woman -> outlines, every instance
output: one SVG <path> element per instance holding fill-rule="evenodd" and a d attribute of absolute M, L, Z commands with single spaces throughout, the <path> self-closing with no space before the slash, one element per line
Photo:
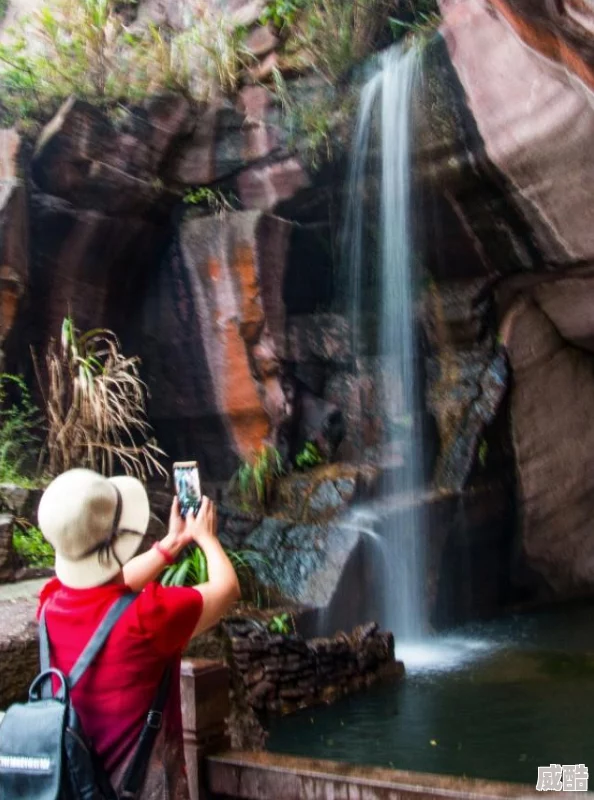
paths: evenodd
<path fill-rule="evenodd" d="M 39 507 L 39 523 L 42 533 L 56 551 L 55 577 L 45 586 L 40 595 L 39 614 L 43 608 L 50 641 L 51 664 L 67 675 L 114 601 L 130 591 L 140 594 L 118 620 L 102 650 L 72 691 L 72 701 L 88 738 L 117 789 L 134 752 L 149 710 L 166 668 L 174 667 L 163 718 L 141 797 L 145 800 L 186 800 L 188 793 L 184 770 L 179 681 L 179 668 L 182 652 L 191 638 L 213 626 L 240 596 L 236 574 L 216 536 L 216 506 L 205 497 L 197 516 L 189 514 L 185 520 L 180 516 L 177 498 L 173 502 L 167 535 L 146 552 L 134 557 L 145 535 L 150 516 L 148 496 L 142 484 L 133 477 L 106 478 L 89 470 L 73 469 L 56 478 L 45 491 Z M 192 588 L 162 587 L 156 580 L 164 569 L 192 542 L 203 550 L 208 564 L 209 582 Z"/>

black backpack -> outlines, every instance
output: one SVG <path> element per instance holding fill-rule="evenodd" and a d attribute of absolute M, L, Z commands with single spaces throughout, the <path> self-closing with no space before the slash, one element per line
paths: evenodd
<path fill-rule="evenodd" d="M 102 648 L 115 624 L 135 598 L 136 594 L 126 594 L 114 602 L 67 677 L 61 671 L 49 667 L 49 638 L 43 609 L 40 621 L 40 650 L 41 672 L 30 686 L 28 703 L 11 705 L 0 725 L 0 797 L 4 800 L 107 800 L 120 800 L 136 798 L 142 789 L 152 749 L 161 726 L 162 714 L 169 688 L 171 669 L 166 669 L 142 732 L 137 749 L 125 774 L 120 792 L 116 792 L 92 748 L 87 742 L 79 720 L 70 700 L 70 692 Z M 59 691 L 52 697 L 52 676 L 57 676 L 60 683 Z"/>

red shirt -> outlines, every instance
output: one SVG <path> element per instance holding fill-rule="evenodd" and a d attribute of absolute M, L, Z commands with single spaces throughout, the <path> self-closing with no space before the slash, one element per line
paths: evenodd
<path fill-rule="evenodd" d="M 109 773 L 118 768 L 135 748 L 149 709 L 166 666 L 171 663 L 175 665 L 170 694 L 164 714 L 165 735 L 181 736 L 181 721 L 179 667 L 182 652 L 189 640 L 202 611 L 202 596 L 193 588 L 164 587 L 156 583 L 150 583 L 125 612 L 116 624 L 105 646 L 72 691 L 72 701 L 87 736 Z M 47 600 L 46 618 L 50 641 L 51 663 L 67 675 L 115 599 L 130 590 L 122 584 L 110 584 L 90 589 L 73 589 L 62 585 L 55 577 L 41 591 L 38 614 Z"/>

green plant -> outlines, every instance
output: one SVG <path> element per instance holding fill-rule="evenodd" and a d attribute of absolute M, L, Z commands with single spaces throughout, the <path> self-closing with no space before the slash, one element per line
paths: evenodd
<path fill-rule="evenodd" d="M 189 205 L 204 206 L 212 213 L 220 213 L 231 210 L 234 208 L 221 190 L 214 190 L 208 187 L 199 187 L 195 189 L 188 189 L 184 195 L 183 202 Z"/>
<path fill-rule="evenodd" d="M 18 556 L 29 566 L 34 567 L 51 567 L 54 563 L 54 552 L 52 547 L 44 538 L 41 532 L 38 528 L 27 523 L 22 523 L 20 528 L 14 531 L 13 538 L 13 547 Z"/>
<path fill-rule="evenodd" d="M 312 442 L 307 442 L 300 453 L 296 457 L 295 462 L 297 469 L 304 470 L 310 469 L 323 463 L 324 460 L 316 444 Z"/>
<path fill-rule="evenodd" d="M 164 586 L 191 586 L 203 584 L 208 581 L 208 563 L 200 547 L 188 548 L 180 560 L 166 569 L 162 576 L 161 581 Z M 225 551 L 231 562 L 237 574 L 242 591 L 242 597 L 246 600 L 252 599 L 259 607 L 261 603 L 261 597 L 258 582 L 255 577 L 255 569 L 266 570 L 269 566 L 267 559 L 258 552 L 251 550 L 236 550 L 226 549 Z"/>
<path fill-rule="evenodd" d="M 331 87 L 315 96 L 310 96 L 304 101 L 295 90 L 291 92 L 280 70 L 274 67 L 272 74 L 275 93 L 281 108 L 285 125 L 289 132 L 289 146 L 293 149 L 299 151 L 303 159 L 313 170 L 317 170 L 323 161 L 329 161 L 332 157 L 335 132 L 350 116 L 348 104 L 348 98 L 336 92 L 335 88 Z"/>
<path fill-rule="evenodd" d="M 489 448 L 488 443 L 483 437 L 480 442 L 478 450 L 478 459 L 481 466 L 484 469 L 486 465 L 488 456 L 488 452 Z"/>
<path fill-rule="evenodd" d="M 288 613 L 283 613 L 279 615 L 273 616 L 268 625 L 269 632 L 274 634 L 289 635 L 295 628 L 294 622 L 291 615 Z"/>
<path fill-rule="evenodd" d="M 1 372 L 0 377 L 0 482 L 9 482 L 23 485 L 29 482 L 25 475 L 34 471 L 37 465 L 40 445 L 40 439 L 38 435 L 42 421 L 39 410 L 32 401 L 29 389 L 21 376 Z"/>
<path fill-rule="evenodd" d="M 172 43 L 176 68 L 176 72 L 187 76 L 190 90 L 195 97 L 206 100 L 217 88 L 226 94 L 232 94 L 237 91 L 242 73 L 255 59 L 246 44 L 247 29 L 234 25 L 233 20 L 227 15 L 203 9 L 195 25 L 175 38 Z"/>
<path fill-rule="evenodd" d="M 242 505 L 247 508 L 255 505 L 265 509 L 270 505 L 275 487 L 278 480 L 284 473 L 283 460 L 278 450 L 270 445 L 263 445 L 259 451 L 255 452 L 250 460 L 243 463 L 240 467 L 233 480 L 233 484 L 237 486 Z"/>
<path fill-rule="evenodd" d="M 390 18 L 389 23 L 395 38 L 399 38 L 404 35 L 408 35 L 420 38 L 427 39 L 432 37 L 438 29 L 441 23 L 441 15 L 433 11 L 429 14 L 425 14 L 421 12 L 416 18 L 411 21 Z"/>
<path fill-rule="evenodd" d="M 42 4 L 32 17 L 21 22 L 10 39 L 0 44 L 0 86 L 1 106 L 8 121 L 18 121 L 24 117 L 45 117 L 52 113 L 60 102 L 72 94 L 101 103 L 119 101 L 134 102 L 159 89 L 185 88 L 184 75 L 177 70 L 172 53 L 170 40 L 154 25 L 141 35 L 133 35 L 127 30 L 114 10 L 111 0 L 56 0 L 51 3 Z"/>
<path fill-rule="evenodd" d="M 195 547 L 188 551 L 181 560 L 167 568 L 163 574 L 161 581 L 164 586 L 192 586 L 202 584 L 208 582 L 208 567 L 206 558 L 200 547 Z"/>
<path fill-rule="evenodd" d="M 334 86 L 353 65 L 372 54 L 380 34 L 387 24 L 391 5 L 389 0 L 310 0 L 305 12 L 300 19 L 295 38 L 295 45 L 305 56 L 305 62 L 312 66 Z"/>
<path fill-rule="evenodd" d="M 55 475 L 76 466 L 84 466 L 111 475 L 117 463 L 127 473 L 144 479 L 153 474 L 168 475 L 158 459 L 164 454 L 153 439 L 148 438 L 150 430 L 146 415 L 146 387 L 139 375 L 139 359 L 121 354 L 119 340 L 113 332 L 105 329 L 95 329 L 81 334 L 70 316 L 63 321 L 60 345 L 51 341 L 45 359 L 47 387 L 35 359 L 36 372 L 44 397 L 48 427 L 47 446 L 49 474 Z"/>
<path fill-rule="evenodd" d="M 260 17 L 260 22 L 263 26 L 269 23 L 281 33 L 295 24 L 301 11 L 307 4 L 308 0 L 271 0 L 265 7 Z"/>

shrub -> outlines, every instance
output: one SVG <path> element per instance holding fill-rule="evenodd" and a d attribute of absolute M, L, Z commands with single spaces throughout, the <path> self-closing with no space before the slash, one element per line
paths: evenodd
<path fill-rule="evenodd" d="M 230 211 L 233 207 L 229 201 L 221 190 L 214 190 L 208 187 L 200 187 L 195 189 L 188 189 L 183 198 L 183 202 L 188 205 L 201 206 L 206 207 L 210 213 L 221 213 L 225 211 Z"/>
<path fill-rule="evenodd" d="M 283 32 L 295 25 L 301 11 L 307 4 L 307 0 L 273 0 L 267 3 L 260 17 L 260 22 L 263 26 L 269 23 L 280 32 Z"/>
<path fill-rule="evenodd" d="M 150 428 L 146 415 L 146 388 L 139 376 L 139 358 L 124 356 L 120 351 L 120 342 L 112 331 L 98 328 L 81 334 L 70 316 L 63 321 L 61 343 L 51 341 L 46 357 L 47 389 L 44 394 L 48 427 L 47 447 L 50 474 L 55 475 L 74 467 L 87 467 L 108 475 L 113 474 L 116 463 L 127 473 L 143 479 L 156 473 L 166 477 L 167 473 L 158 458 L 164 455 L 153 439 L 149 439 Z M 40 371 L 36 364 L 38 378 L 43 389 Z"/>
<path fill-rule="evenodd" d="M 351 120 L 350 95 L 336 92 L 335 86 L 320 88 L 315 96 L 308 92 L 306 96 L 300 96 L 299 81 L 292 85 L 290 90 L 281 72 L 275 68 L 272 74 L 275 93 L 281 107 L 285 125 L 289 132 L 289 147 L 299 152 L 301 157 L 313 170 L 317 170 L 323 162 L 332 160 L 334 140 L 342 126 Z"/>
<path fill-rule="evenodd" d="M 208 581 L 208 567 L 206 557 L 199 547 L 188 548 L 181 560 L 166 569 L 162 576 L 161 581 L 164 586 L 191 586 L 203 584 Z M 227 549 L 226 552 L 236 572 L 242 591 L 242 598 L 246 601 L 252 600 L 260 607 L 261 599 L 258 583 L 254 574 L 254 569 L 258 566 L 268 567 L 268 561 L 258 552 L 251 550 L 231 550 Z"/>
<path fill-rule="evenodd" d="M 26 524 L 20 529 L 15 530 L 13 537 L 13 547 L 18 556 L 24 561 L 27 566 L 36 567 L 52 567 L 54 563 L 54 552 L 52 547 L 44 538 L 39 528 Z"/>
<path fill-rule="evenodd" d="M 296 45 L 303 51 L 306 61 L 325 77 L 332 84 L 337 83 L 348 70 L 373 52 L 379 36 L 388 24 L 391 3 L 387 0 L 310 0 L 298 24 L 296 34 Z"/>
<path fill-rule="evenodd" d="M 324 460 L 317 446 L 311 442 L 306 442 L 306 443 L 302 451 L 296 456 L 295 462 L 297 469 L 304 470 L 310 469 L 323 463 Z"/>
<path fill-rule="evenodd" d="M 0 376 L 0 482 L 9 482 L 23 485 L 31 482 L 25 475 L 35 472 L 38 463 L 40 443 L 38 433 L 42 420 L 39 410 L 32 402 L 29 390 L 22 377 L 2 372 Z"/>
<path fill-rule="evenodd" d="M 241 465 L 232 482 L 237 488 L 241 502 L 243 507 L 248 508 L 255 506 L 265 509 L 270 505 L 278 479 L 284 474 L 283 460 L 278 450 L 270 445 L 263 445 L 253 456 L 251 460 L 245 462 Z"/>
<path fill-rule="evenodd" d="M 0 45 L 0 87 L 4 112 L 9 119 L 18 120 L 23 117 L 44 117 L 52 113 L 60 102 L 72 94 L 90 100 L 109 103 L 116 101 L 135 102 L 152 92 L 162 89 L 184 89 L 183 77 L 176 69 L 169 42 L 154 25 L 142 36 L 129 34 L 109 0 L 56 0 L 55 4 L 43 4 L 30 20 L 21 22 L 11 41 Z"/>
<path fill-rule="evenodd" d="M 272 617 L 268 625 L 269 632 L 275 634 L 288 635 L 293 631 L 295 631 L 295 624 L 292 616 L 288 613 L 284 613 Z"/>
<path fill-rule="evenodd" d="M 199 19 L 193 27 L 176 37 L 173 42 L 174 59 L 177 73 L 185 75 L 191 92 L 197 99 L 206 100 L 218 89 L 227 94 L 232 94 L 237 91 L 243 71 L 255 58 L 245 44 L 247 29 L 235 26 L 229 16 L 203 10 Z"/>

